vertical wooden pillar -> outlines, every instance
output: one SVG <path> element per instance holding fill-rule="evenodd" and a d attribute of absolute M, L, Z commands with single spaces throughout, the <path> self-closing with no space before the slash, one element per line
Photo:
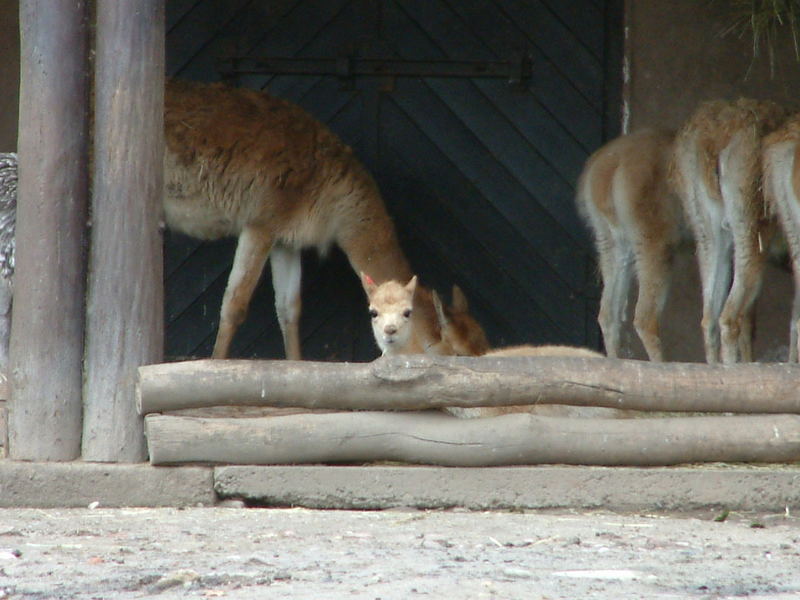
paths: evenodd
<path fill-rule="evenodd" d="M 83 459 L 93 461 L 136 462 L 146 458 L 142 419 L 136 413 L 133 390 L 136 367 L 163 360 L 163 318 L 162 243 L 159 225 L 163 189 L 164 0 L 98 0 L 96 41 L 93 222 L 88 285 L 84 404 Z"/>
<path fill-rule="evenodd" d="M 88 194 L 88 34 L 87 9 L 85 0 L 22 0 L 20 6 L 21 64 L 18 207 L 17 211 L 15 292 L 11 347 L 11 391 L 9 425 L 10 458 L 23 460 L 73 460 L 81 454 L 81 401 L 85 284 L 85 248 Z"/>

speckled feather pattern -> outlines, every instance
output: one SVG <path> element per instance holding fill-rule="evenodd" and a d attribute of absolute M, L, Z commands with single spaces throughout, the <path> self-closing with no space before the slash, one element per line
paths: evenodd
<path fill-rule="evenodd" d="M 11 279 L 14 273 L 15 259 L 15 234 L 17 190 L 17 157 L 15 153 L 0 153 L 0 278 Z"/>

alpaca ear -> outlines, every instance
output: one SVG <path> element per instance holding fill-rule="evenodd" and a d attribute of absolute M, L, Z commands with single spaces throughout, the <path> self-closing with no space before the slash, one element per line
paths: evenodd
<path fill-rule="evenodd" d="M 405 285 L 405 288 L 412 296 L 416 288 L 417 282 L 417 275 L 414 275 L 409 282 Z"/>
<path fill-rule="evenodd" d="M 360 272 L 360 275 L 362 286 L 369 297 L 373 293 L 378 286 L 372 278 L 368 275 L 363 272 Z"/>
<path fill-rule="evenodd" d="M 446 315 L 446 313 L 443 305 L 441 299 L 436 290 L 432 290 L 431 294 L 439 325 L 442 328 L 446 327 L 449 321 Z"/>
<path fill-rule="evenodd" d="M 457 312 L 466 313 L 468 312 L 468 302 L 466 297 L 461 289 L 458 285 L 453 285 L 452 294 L 452 309 Z"/>

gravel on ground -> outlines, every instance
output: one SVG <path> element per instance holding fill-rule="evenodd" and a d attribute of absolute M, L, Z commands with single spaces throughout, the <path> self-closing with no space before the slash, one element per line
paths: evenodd
<path fill-rule="evenodd" d="M 238 598 L 322 599 L 357 598 L 385 600 L 423 598 L 449 599 L 704 598 L 796 598 L 800 593 L 800 520 L 791 515 L 730 514 L 709 512 L 690 515 L 627 515 L 599 512 L 473 512 L 454 510 L 320 511 L 316 510 L 245 508 L 233 503 L 233 507 L 174 509 L 0 509 L 0 600 L 26 599 Z"/>

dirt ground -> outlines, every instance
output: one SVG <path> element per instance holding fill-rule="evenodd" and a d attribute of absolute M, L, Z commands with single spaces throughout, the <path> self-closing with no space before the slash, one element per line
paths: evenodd
<path fill-rule="evenodd" d="M 685 516 L 555 512 L 377 511 L 371 512 L 244 508 L 141 509 L 0 509 L 0 599 L 248 598 L 312 599 L 355 598 L 390 600 L 420 598 L 453 599 L 660 598 L 796 598 L 800 593 L 800 520 L 790 515 L 723 514 L 707 513 Z"/>

